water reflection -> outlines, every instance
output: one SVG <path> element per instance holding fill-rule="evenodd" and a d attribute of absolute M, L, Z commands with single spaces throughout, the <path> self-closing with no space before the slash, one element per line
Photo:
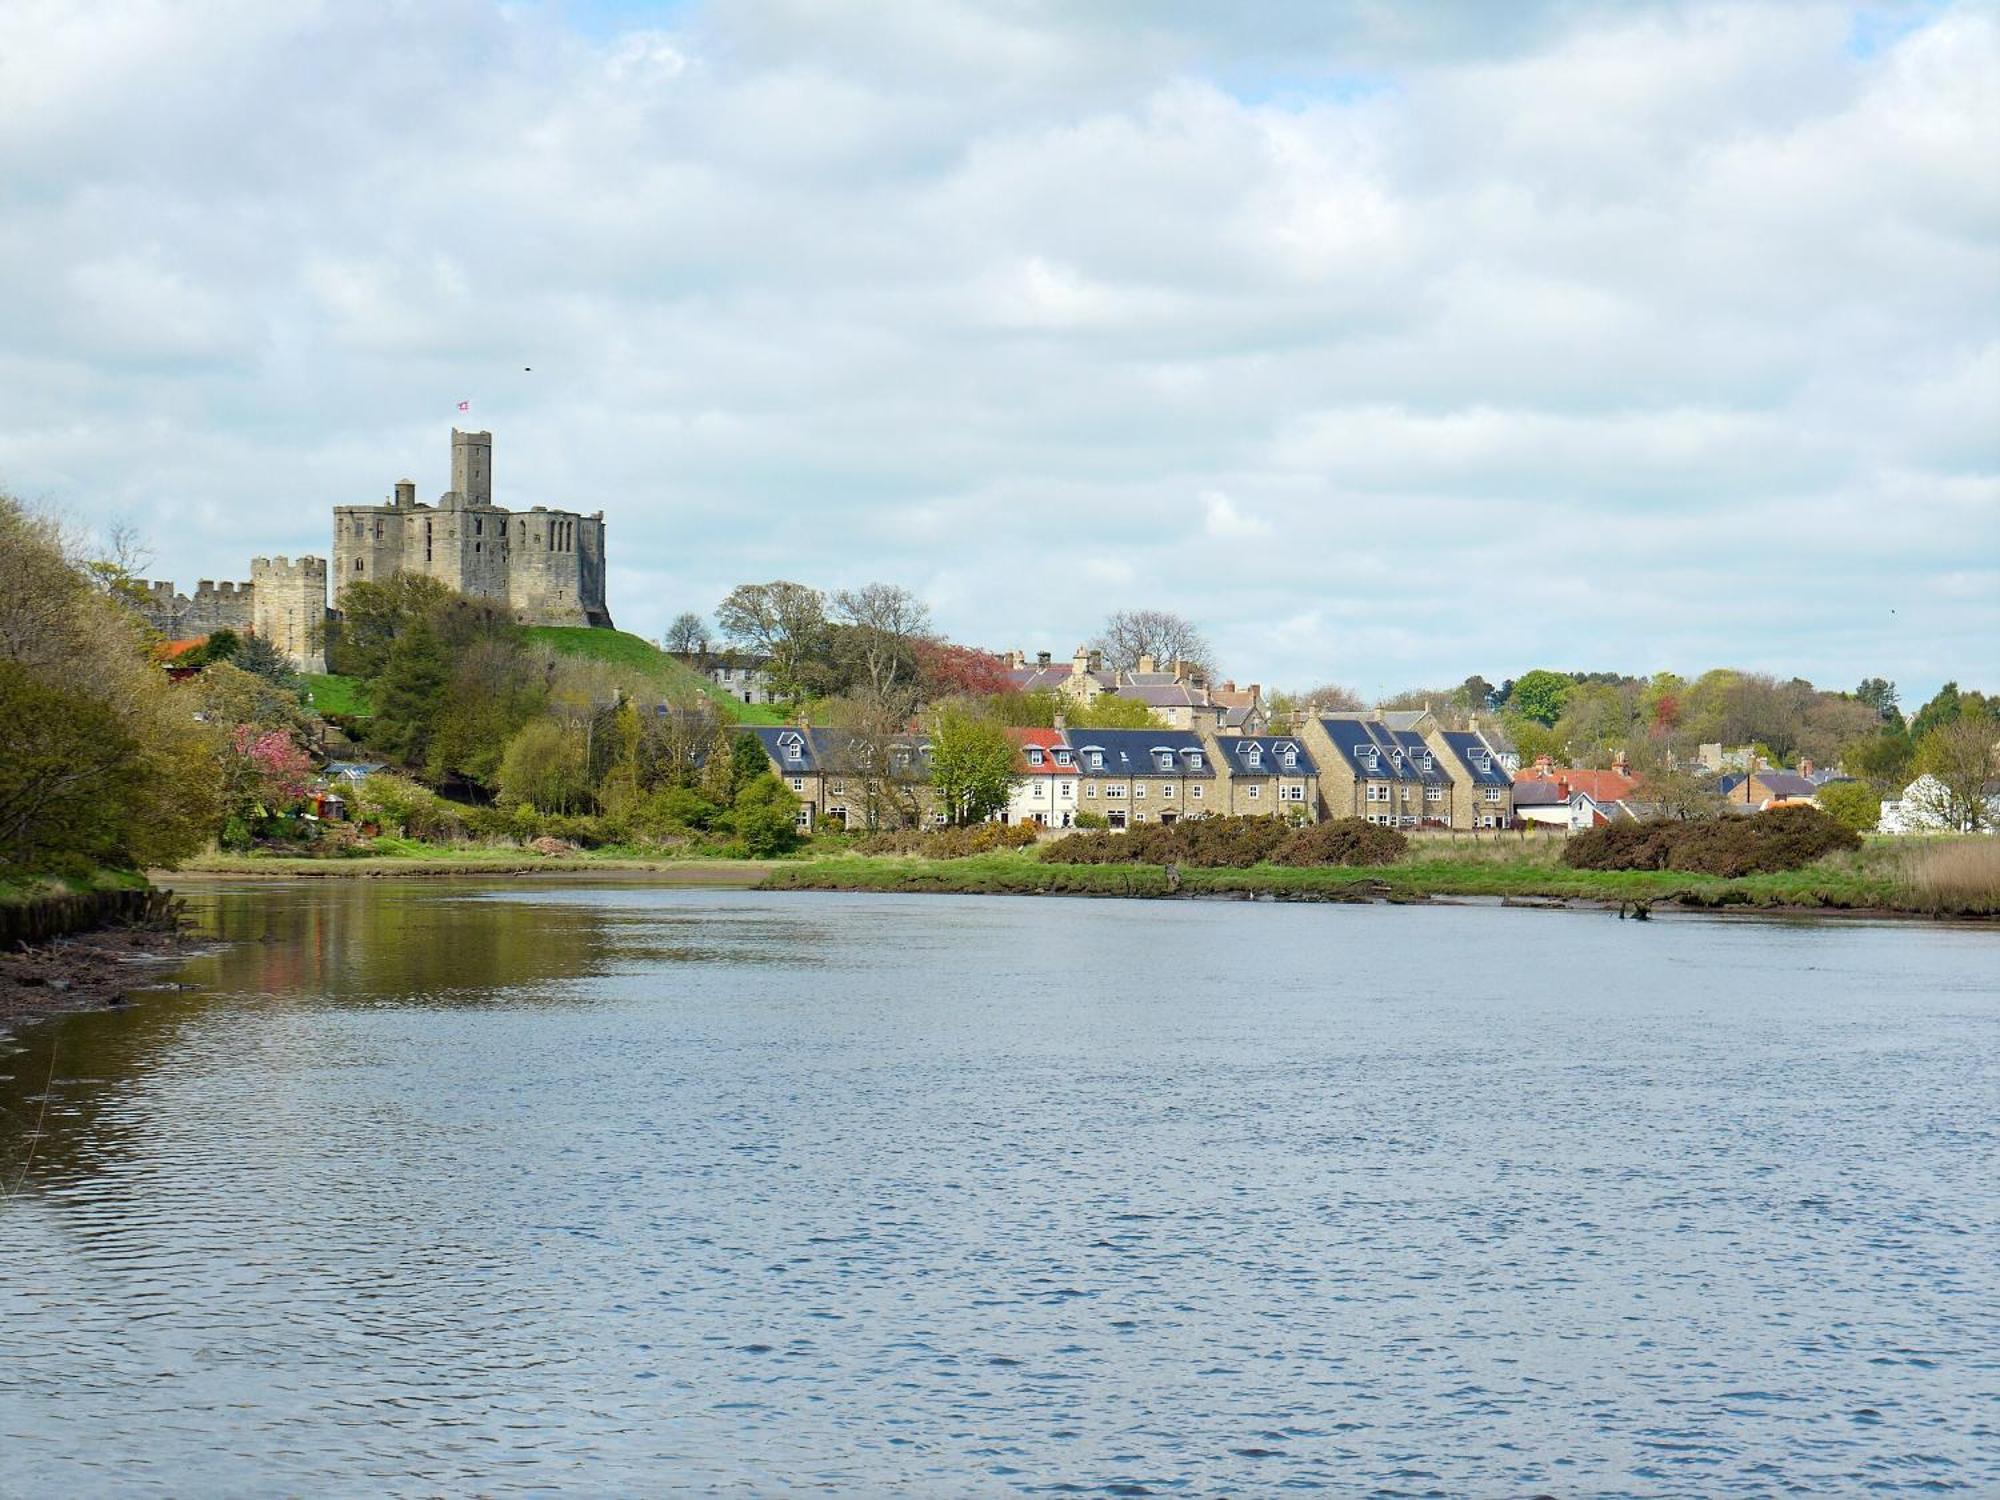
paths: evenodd
<path fill-rule="evenodd" d="M 2000 1488 L 1992 1414 L 2000 1395 L 1999 951 L 1995 934 L 1899 928 L 1790 929 L 1505 912 L 922 899 L 358 883 L 211 893 L 203 913 L 235 945 L 188 968 L 203 988 L 31 1030 L 0 1072 L 0 1244 L 0 1493 L 651 1492 L 674 1487 L 878 1493 L 1236 1493 L 1287 1487 L 1390 1493 L 1766 1493 L 1784 1483 L 1829 1489 Z M 49 1119 L 29 1165 L 26 1138 L 54 1060 Z"/>

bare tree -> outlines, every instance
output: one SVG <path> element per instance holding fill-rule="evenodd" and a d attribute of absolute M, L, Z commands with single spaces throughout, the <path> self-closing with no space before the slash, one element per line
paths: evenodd
<path fill-rule="evenodd" d="M 832 706 L 833 726 L 826 732 L 821 750 L 829 774 L 847 784 L 845 794 L 850 811 L 859 811 L 863 825 L 870 830 L 917 825 L 921 814 L 919 790 L 907 753 L 912 743 L 908 725 L 916 704 L 913 692 L 897 689 L 882 695 L 863 691 Z"/>
<path fill-rule="evenodd" d="M 690 610 L 677 615 L 669 625 L 662 641 L 663 648 L 670 653 L 689 656 L 706 655 L 708 648 L 708 629 L 700 616 Z"/>
<path fill-rule="evenodd" d="M 932 628 L 929 608 L 906 587 L 885 583 L 872 583 L 855 590 L 839 590 L 831 597 L 835 619 L 852 628 L 870 689 L 878 698 L 889 693 L 902 678 L 914 675 L 916 644 L 931 637 Z"/>
<path fill-rule="evenodd" d="M 1313 712 L 1349 712 L 1361 710 L 1365 705 L 1359 693 L 1343 684 L 1328 682 L 1298 692 L 1281 694 L 1279 698 L 1294 711 Z"/>
<path fill-rule="evenodd" d="M 823 650 L 826 627 L 824 596 L 816 589 L 795 582 L 779 580 L 763 584 L 743 584 L 732 590 L 716 610 L 716 619 L 731 642 L 768 657 L 770 679 L 781 694 L 791 697 L 799 691 L 805 667 Z"/>
<path fill-rule="evenodd" d="M 1116 669 L 1134 669 L 1142 656 L 1151 657 L 1160 670 L 1166 670 L 1169 664 L 1178 659 L 1203 672 L 1211 671 L 1213 664 L 1211 647 L 1195 625 L 1186 618 L 1168 611 L 1146 609 L 1119 611 L 1108 618 L 1090 648 L 1102 653 L 1107 666 Z"/>

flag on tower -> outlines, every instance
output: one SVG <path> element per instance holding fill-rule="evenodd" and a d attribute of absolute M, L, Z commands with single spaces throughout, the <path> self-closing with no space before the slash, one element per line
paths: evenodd
<path fill-rule="evenodd" d="M 461 412 L 468 412 L 470 403 L 466 400 L 461 400 L 458 404 L 458 410 Z"/>

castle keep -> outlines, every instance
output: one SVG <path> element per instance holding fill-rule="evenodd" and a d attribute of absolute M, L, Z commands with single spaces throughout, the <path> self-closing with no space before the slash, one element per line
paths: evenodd
<path fill-rule="evenodd" d="M 434 506 L 416 502 L 414 482 L 399 480 L 385 505 L 334 507 L 333 569 L 320 557 L 253 559 L 248 582 L 201 580 L 192 596 L 180 594 L 170 582 L 150 583 L 136 605 L 151 625 L 172 640 L 201 635 L 225 628 L 266 638 L 305 672 L 324 672 L 329 580 L 337 607 L 339 595 L 351 583 L 384 581 L 398 572 L 423 573 L 468 596 L 505 604 L 523 625 L 612 626 L 605 598 L 605 530 L 602 510 L 589 515 L 539 506 L 513 513 L 492 504 L 492 434 L 452 430 L 452 486 Z"/>
<path fill-rule="evenodd" d="M 605 534 L 602 510 L 589 516 L 537 506 L 526 512 L 511 512 L 492 504 L 492 434 L 452 431 L 452 486 L 434 506 L 417 503 L 413 481 L 399 481 L 388 504 L 334 508 L 334 596 L 355 582 L 384 580 L 399 571 L 426 574 L 471 597 L 506 603 L 519 621 L 532 625 L 611 626 L 605 599 Z"/>

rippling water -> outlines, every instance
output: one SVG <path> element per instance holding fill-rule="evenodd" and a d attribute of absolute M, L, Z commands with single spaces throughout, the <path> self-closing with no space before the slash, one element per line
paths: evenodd
<path fill-rule="evenodd" d="M 30 1029 L 0 1068 L 0 1490 L 16 1495 L 587 1492 L 1244 1494 L 1288 1487 L 1385 1496 L 2000 1490 L 2000 933 L 1901 926 L 1792 926 L 1487 910 L 740 894 L 659 889 L 404 886 L 359 882 L 213 893 L 203 916 L 238 944 L 189 968 L 200 989 Z"/>

